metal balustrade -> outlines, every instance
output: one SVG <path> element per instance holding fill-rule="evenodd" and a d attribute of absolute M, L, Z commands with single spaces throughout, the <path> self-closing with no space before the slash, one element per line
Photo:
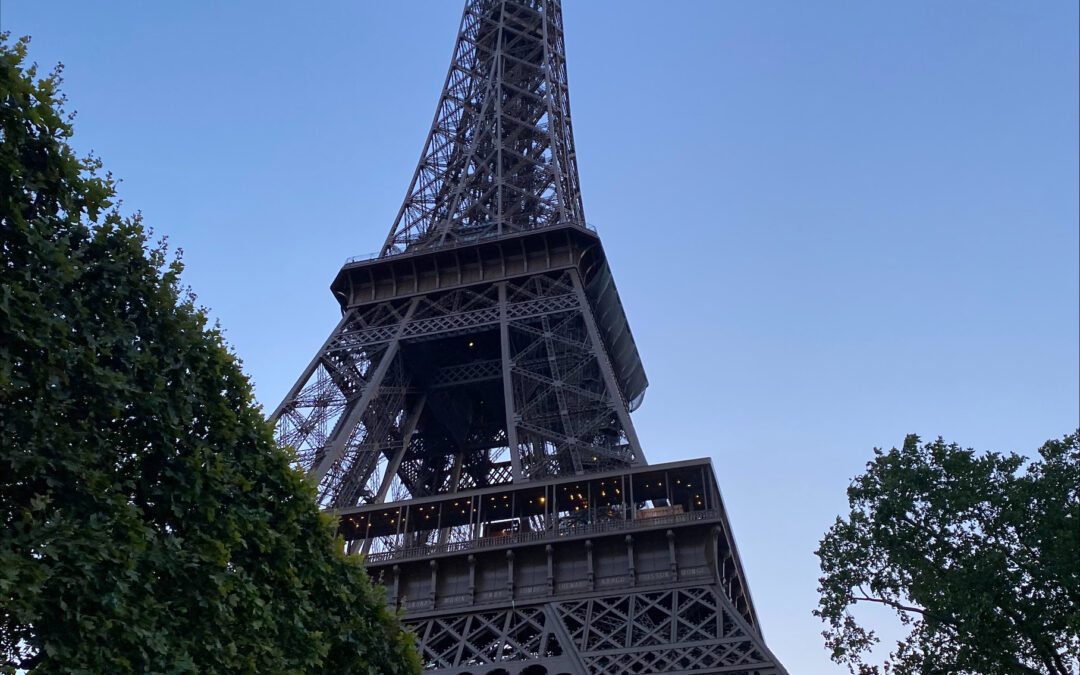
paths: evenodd
<path fill-rule="evenodd" d="M 679 525 L 693 522 L 714 520 L 720 518 L 720 510 L 709 509 L 678 514 L 628 520 L 610 520 L 577 524 L 561 529 L 552 529 L 534 532 L 521 532 L 510 534 L 435 545 L 404 547 L 399 549 L 369 553 L 364 559 L 368 565 L 438 555 L 543 541 L 557 540 L 562 538 L 620 531 L 657 528 L 670 525 Z"/>
<path fill-rule="evenodd" d="M 344 264 L 348 265 L 382 259 L 392 258 L 406 253 L 427 252 L 448 249 L 479 241 L 493 241 L 503 239 L 512 239 L 520 236 L 523 231 L 528 232 L 544 229 L 551 229 L 568 226 L 584 229 L 595 234 L 599 234 L 596 226 L 590 223 L 582 221 L 568 221 L 543 226 L 500 233 L 496 232 L 491 232 L 471 238 L 460 237 L 443 245 L 428 245 L 418 249 L 407 248 L 402 251 L 390 251 L 383 255 L 383 251 L 370 252 L 346 258 Z"/>

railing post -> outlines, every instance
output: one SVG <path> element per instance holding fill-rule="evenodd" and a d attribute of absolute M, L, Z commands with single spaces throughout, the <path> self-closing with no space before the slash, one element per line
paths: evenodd
<path fill-rule="evenodd" d="M 469 566 L 469 582 L 468 586 L 469 602 L 470 605 L 475 604 L 475 584 L 476 562 L 474 554 L 470 554 L 467 559 Z"/>
<path fill-rule="evenodd" d="M 394 565 L 392 569 L 393 574 L 392 597 L 392 604 L 396 609 L 399 605 L 400 575 L 400 568 L 398 565 Z"/>
<path fill-rule="evenodd" d="M 675 539 L 675 532 L 669 528 L 666 533 L 669 548 L 670 564 L 670 575 L 673 580 L 677 579 L 677 563 Z"/>
<path fill-rule="evenodd" d="M 430 607 L 434 610 L 437 591 L 437 569 L 438 565 L 436 559 L 429 560 L 429 565 L 431 572 L 431 586 L 429 594 Z"/>
<path fill-rule="evenodd" d="M 548 595 L 554 595 L 554 571 L 553 548 L 551 544 L 545 545 L 545 549 L 547 560 L 547 577 Z"/>
<path fill-rule="evenodd" d="M 595 575 L 593 555 L 593 545 L 591 539 L 587 539 L 585 542 L 585 547 L 587 555 L 587 578 L 589 589 L 591 590 L 595 589 Z"/>
<path fill-rule="evenodd" d="M 514 554 L 513 549 L 509 549 L 506 551 L 507 569 L 508 574 L 507 579 L 507 591 L 509 599 L 514 597 Z"/>

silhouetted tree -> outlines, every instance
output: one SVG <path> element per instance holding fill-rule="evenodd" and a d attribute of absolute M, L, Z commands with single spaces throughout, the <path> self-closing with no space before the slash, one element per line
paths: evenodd
<path fill-rule="evenodd" d="M 878 667 L 868 663 L 870 650 L 878 639 L 849 613 L 856 603 L 878 604 L 893 609 L 910 632 L 884 662 L 884 672 L 897 675 L 937 673 L 990 675 L 1011 673 L 1065 675 L 1078 672 L 1080 652 L 1080 431 L 1043 444 L 1034 463 L 1017 454 L 977 453 L 939 439 L 923 445 L 917 436 L 908 436 L 901 449 L 875 450 L 875 458 L 847 490 L 851 511 L 846 519 L 839 519 L 826 534 L 817 553 L 823 573 L 818 614 L 829 626 L 824 635 L 834 661 L 847 664 L 853 673 L 878 673 Z"/>
<path fill-rule="evenodd" d="M 220 335 L 178 287 L 180 264 L 149 243 L 139 217 L 124 217 L 114 206 L 114 183 L 95 160 L 79 159 L 67 142 L 73 129 L 62 109 L 58 72 L 42 78 L 26 62 L 27 40 L 12 42 L 0 40 L 0 671 L 126 673 L 418 673 L 420 668 L 413 642 L 356 560 L 340 554 L 331 523 L 315 507 L 313 490 L 277 446 L 235 358 L 223 346 Z"/>

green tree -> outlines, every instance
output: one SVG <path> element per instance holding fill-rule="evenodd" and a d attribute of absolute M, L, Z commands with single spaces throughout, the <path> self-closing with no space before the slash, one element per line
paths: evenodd
<path fill-rule="evenodd" d="M 13 43 L 0 38 L 0 672 L 65 673 L 419 673 L 415 644 L 355 559 L 343 556 L 328 519 L 316 510 L 312 489 L 276 445 L 237 362 L 188 296 L 178 290 L 179 261 L 167 262 L 164 249 L 150 245 L 138 217 L 124 217 L 114 205 L 114 183 L 94 159 L 79 159 L 69 145 L 72 121 L 63 113 L 58 72 L 39 78 L 34 66 L 26 66 L 27 39 Z"/>
<path fill-rule="evenodd" d="M 1050 440 L 1039 449 L 1039 460 L 1032 462 L 1016 454 L 982 453 L 937 440 L 923 445 L 917 436 L 908 436 L 900 450 L 880 451 L 848 488 L 850 515 L 837 521 L 825 535 L 818 551 L 822 572 L 818 615 L 828 626 L 823 635 L 835 661 L 862 675 L 881 672 L 868 662 L 878 638 L 850 613 L 856 603 L 878 604 L 893 609 L 910 632 L 884 661 L 884 672 L 898 675 L 939 673 L 991 675 L 1011 673 L 1076 674 L 1080 653 L 1080 431 L 1061 440 Z"/>

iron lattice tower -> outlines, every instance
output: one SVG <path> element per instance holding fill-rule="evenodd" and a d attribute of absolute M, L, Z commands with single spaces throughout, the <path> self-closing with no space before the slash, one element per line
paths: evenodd
<path fill-rule="evenodd" d="M 570 114 L 561 11 L 559 0 L 467 0 L 452 60 L 433 123 L 403 205 L 378 256 L 346 262 L 331 285 L 344 315 L 272 416 L 279 443 L 295 448 L 300 464 L 317 484 L 319 505 L 335 514 L 349 551 L 360 554 L 416 632 L 425 666 L 432 673 L 516 675 L 607 673 L 719 673 L 787 675 L 764 643 L 709 459 L 648 466 L 630 419 L 648 384 L 598 235 L 584 222 Z"/>

